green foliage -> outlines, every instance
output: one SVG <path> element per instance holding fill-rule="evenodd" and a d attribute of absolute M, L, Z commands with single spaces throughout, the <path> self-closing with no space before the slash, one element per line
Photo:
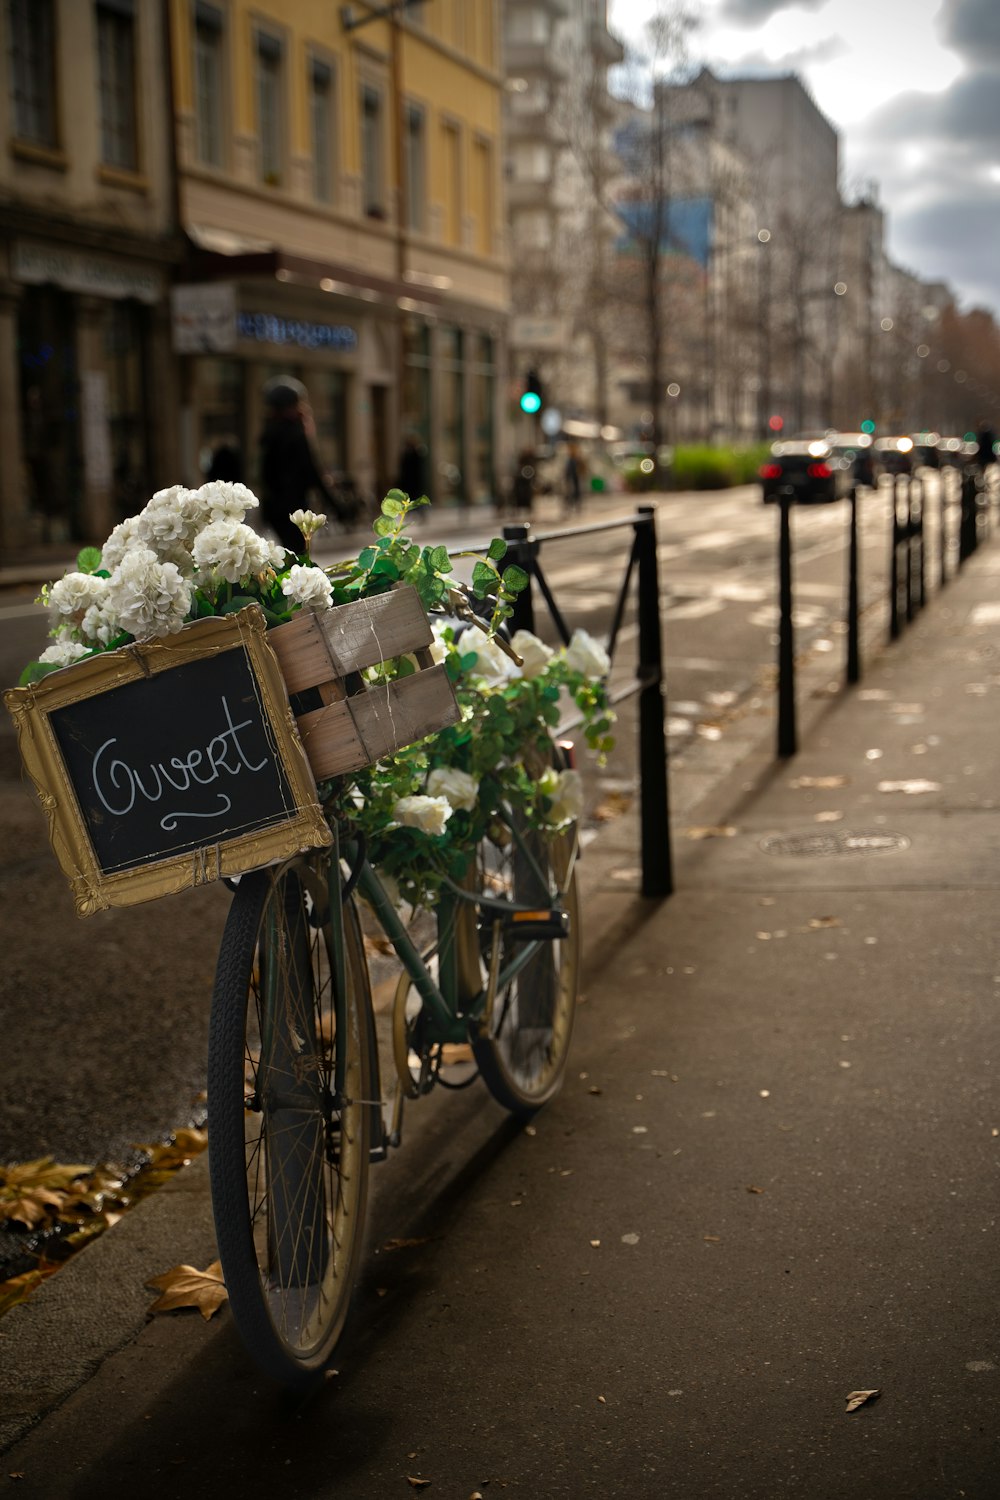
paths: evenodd
<path fill-rule="evenodd" d="M 712 447 L 708 445 L 680 445 L 675 448 L 672 471 L 672 488 L 679 490 L 699 490 L 720 489 L 756 481 L 758 467 L 768 452 L 768 445 L 762 444 L 748 448 Z"/>

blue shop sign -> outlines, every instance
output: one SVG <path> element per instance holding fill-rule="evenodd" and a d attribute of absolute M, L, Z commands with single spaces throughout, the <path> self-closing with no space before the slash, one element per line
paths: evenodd
<path fill-rule="evenodd" d="M 349 325 L 331 325 L 281 317 L 261 312 L 239 312 L 237 316 L 237 328 L 239 338 L 285 346 L 291 345 L 311 350 L 329 350 L 348 352 L 356 350 L 358 343 L 357 331 Z"/>

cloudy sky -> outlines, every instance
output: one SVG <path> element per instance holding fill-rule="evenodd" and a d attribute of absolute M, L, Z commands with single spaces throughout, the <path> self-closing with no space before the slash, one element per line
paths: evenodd
<path fill-rule="evenodd" d="M 887 215 L 888 249 L 895 262 L 928 279 L 947 279 L 963 307 L 989 306 L 1000 319 L 1000 0 L 699 0 L 687 0 L 703 21 L 691 42 L 691 56 L 722 74 L 799 73 L 822 111 L 840 132 L 842 189 L 848 198 L 873 180 Z M 657 9 L 657 0 L 608 0 L 610 27 L 624 40 L 642 46 L 644 20 Z"/>

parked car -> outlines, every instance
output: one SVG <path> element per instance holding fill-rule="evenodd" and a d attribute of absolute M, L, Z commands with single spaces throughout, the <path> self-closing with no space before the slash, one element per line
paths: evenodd
<path fill-rule="evenodd" d="M 831 451 L 831 466 L 849 474 L 851 479 L 851 499 L 858 486 L 873 486 L 875 478 L 872 456 L 872 437 L 865 433 L 837 433 L 831 434 L 828 440 Z"/>
<path fill-rule="evenodd" d="M 794 437 L 772 443 L 769 459 L 759 469 L 765 503 L 777 502 L 783 495 L 789 495 L 795 503 L 830 503 L 850 496 L 853 480 L 849 470 L 834 466 L 831 446 L 825 438 Z"/>
<path fill-rule="evenodd" d="M 875 439 L 873 446 L 873 459 L 876 476 L 889 475 L 910 474 L 913 466 L 912 460 L 913 440 L 910 436 L 886 436 Z"/>

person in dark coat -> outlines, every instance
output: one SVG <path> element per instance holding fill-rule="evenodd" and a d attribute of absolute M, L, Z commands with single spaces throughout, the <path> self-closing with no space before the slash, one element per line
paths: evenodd
<path fill-rule="evenodd" d="M 415 433 L 409 431 L 405 437 L 400 457 L 398 486 L 412 501 L 424 497 L 427 493 L 426 466 L 426 451 Z"/>
<path fill-rule="evenodd" d="M 285 549 L 300 554 L 305 548 L 304 537 L 289 518 L 294 511 L 307 508 L 310 492 L 318 493 L 326 510 L 345 520 L 340 504 L 318 468 L 312 446 L 313 426 L 306 388 L 292 377 L 280 377 L 264 387 L 266 417 L 260 440 L 261 515 Z"/>
<path fill-rule="evenodd" d="M 243 467 L 237 437 L 228 434 L 219 438 L 213 449 L 211 460 L 206 475 L 206 481 L 221 481 L 239 483 L 244 483 Z"/>

